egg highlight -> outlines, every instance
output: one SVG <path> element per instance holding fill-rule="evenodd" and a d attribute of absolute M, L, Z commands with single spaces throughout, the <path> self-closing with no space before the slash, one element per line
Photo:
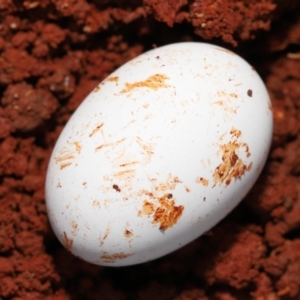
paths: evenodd
<path fill-rule="evenodd" d="M 165 46 L 148 51 L 123 65 L 96 87 L 81 104 L 67 123 L 56 144 L 49 162 L 46 180 L 46 202 L 49 219 L 54 232 L 62 244 L 75 255 L 91 263 L 106 266 L 124 266 L 142 263 L 165 255 L 187 244 L 209 230 L 227 215 L 246 195 L 257 179 L 267 159 L 272 136 L 273 122 L 271 102 L 265 85 L 255 70 L 243 59 L 232 52 L 214 45 L 204 43 L 184 42 Z"/>

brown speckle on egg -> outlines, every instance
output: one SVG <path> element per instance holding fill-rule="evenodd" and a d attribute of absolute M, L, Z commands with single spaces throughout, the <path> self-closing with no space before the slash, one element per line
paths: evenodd
<path fill-rule="evenodd" d="M 113 187 L 113 189 L 117 191 L 117 192 L 121 192 L 121 190 L 117 184 L 114 184 Z"/>
<path fill-rule="evenodd" d="M 125 237 L 128 238 L 132 237 L 133 235 L 132 231 L 131 231 L 127 229 L 125 229 L 124 234 Z"/>

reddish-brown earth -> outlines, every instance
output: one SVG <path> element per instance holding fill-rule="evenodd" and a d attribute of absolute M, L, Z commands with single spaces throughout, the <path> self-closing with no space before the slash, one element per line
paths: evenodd
<path fill-rule="evenodd" d="M 300 16 L 299 1 L 247 0 L 94 0 L 1 0 L 0 5 L 0 243 L 0 299 L 24 300 L 109 299 L 240 300 L 244 299 L 267 300 L 300 300 Z M 214 229 L 183 249 L 158 260 L 138 266 L 115 269 L 94 266 L 81 261 L 69 254 L 56 240 L 48 223 L 44 199 L 44 180 L 48 159 L 56 139 L 73 111 L 91 90 L 117 67 L 151 47 L 186 40 L 208 40 L 233 49 L 254 65 L 267 85 L 272 99 L 275 125 L 272 148 L 264 171 L 254 188 L 242 203 Z"/>

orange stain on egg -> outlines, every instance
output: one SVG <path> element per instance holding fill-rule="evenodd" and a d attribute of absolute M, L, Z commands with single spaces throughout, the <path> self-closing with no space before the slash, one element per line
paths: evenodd
<path fill-rule="evenodd" d="M 149 88 L 155 90 L 155 91 L 161 88 L 166 88 L 170 86 L 168 85 L 164 82 L 170 78 L 163 74 L 155 74 L 142 81 L 140 81 L 133 83 L 125 83 L 125 86 L 121 92 L 122 93 L 127 93 L 137 88 Z"/>

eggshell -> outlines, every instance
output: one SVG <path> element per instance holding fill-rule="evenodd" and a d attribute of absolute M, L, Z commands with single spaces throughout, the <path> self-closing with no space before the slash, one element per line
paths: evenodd
<path fill-rule="evenodd" d="M 260 173 L 268 155 L 272 133 L 272 112 L 270 100 L 264 84 L 254 69 L 240 57 L 225 49 L 209 44 L 188 42 L 169 45 L 146 52 L 122 66 L 97 86 L 83 102 L 66 125 L 57 142 L 50 159 L 46 182 L 46 200 L 49 218 L 54 231 L 61 243 L 76 256 L 95 264 L 110 266 L 123 266 L 141 263 L 160 257 L 185 245 L 213 227 L 237 205 L 253 185 Z"/>

